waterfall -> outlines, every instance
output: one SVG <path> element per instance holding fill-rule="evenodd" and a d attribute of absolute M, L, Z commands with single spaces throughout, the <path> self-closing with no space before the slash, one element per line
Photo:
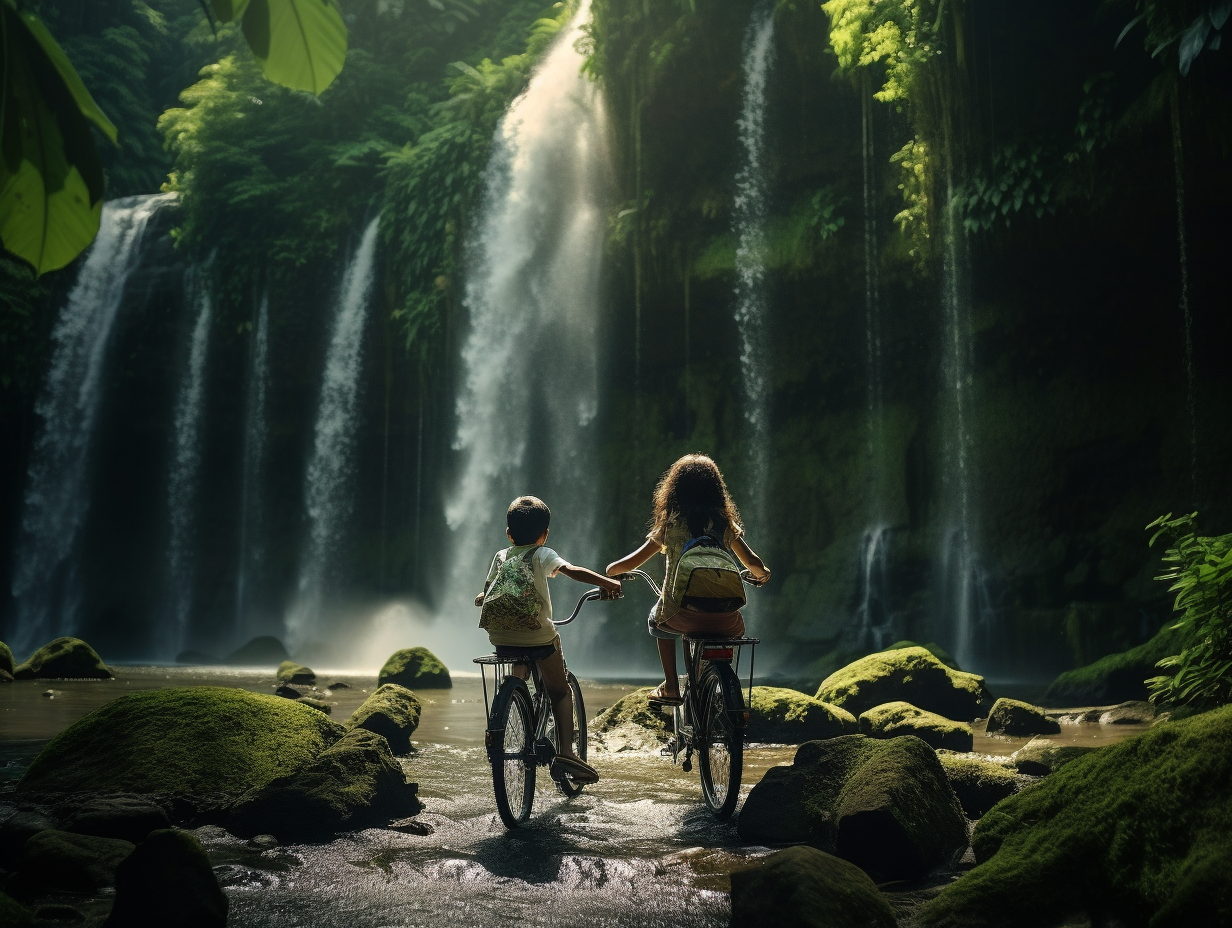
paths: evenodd
<path fill-rule="evenodd" d="M 112 329 L 130 276 L 137 266 L 143 234 L 153 214 L 176 198 L 171 194 L 127 198 L 104 203 L 99 231 L 53 330 L 51 364 L 34 411 L 43 423 L 33 447 L 12 588 L 16 604 L 16 631 L 11 644 L 18 655 L 33 649 L 48 639 L 75 632 L 80 621 L 74 563 L 77 543 L 90 505 L 90 467 Z"/>
<path fill-rule="evenodd" d="M 302 644 L 320 629 L 324 593 L 341 556 L 347 521 L 352 509 L 352 484 L 355 476 L 354 457 L 364 329 L 374 277 L 379 216 L 370 222 L 343 277 L 331 338 L 326 357 L 315 429 L 315 439 L 306 474 L 305 505 L 309 525 L 307 542 L 301 558 L 297 600 L 287 617 L 288 645 Z"/>
<path fill-rule="evenodd" d="M 170 630 L 173 637 L 166 647 L 167 656 L 173 656 L 184 648 L 193 604 L 196 567 L 196 511 L 201 469 L 201 427 L 205 398 L 204 380 L 213 307 L 207 276 L 200 268 L 190 272 L 189 291 L 192 297 L 188 304 L 196 311 L 189 347 L 188 361 L 178 393 L 174 419 L 174 448 L 168 486 L 168 501 L 170 520 L 170 539 L 168 549 L 168 562 L 173 621 Z"/>
<path fill-rule="evenodd" d="M 857 610 L 858 644 L 861 649 L 869 651 L 880 651 L 893 641 L 893 617 L 890 607 L 889 570 L 889 549 L 890 531 L 887 526 L 879 526 L 865 531 L 862 539 L 860 557 L 860 602 Z"/>
<path fill-rule="evenodd" d="M 876 220 L 876 202 L 871 88 L 867 71 L 862 71 L 862 133 L 865 295 L 868 456 L 868 472 L 870 507 L 874 522 L 884 517 L 884 474 L 885 470 L 884 401 L 879 283 L 878 246 Z"/>
<path fill-rule="evenodd" d="M 244 439 L 241 484 L 241 510 L 239 516 L 240 531 L 235 600 L 235 632 L 237 641 L 251 637 L 252 625 L 248 613 L 250 576 L 255 573 L 258 577 L 264 561 L 264 499 L 260 489 L 264 471 L 267 431 L 268 349 L 268 323 L 269 295 L 266 291 L 259 302 L 246 394 Z"/>
<path fill-rule="evenodd" d="M 739 125 L 741 161 L 737 175 L 734 208 L 734 229 L 738 239 L 736 258 L 736 317 L 740 338 L 740 361 L 746 401 L 745 416 L 749 424 L 749 474 L 744 495 L 746 512 L 756 527 L 765 517 L 769 459 L 768 396 L 769 392 L 766 321 L 767 305 L 765 254 L 768 191 L 765 134 L 767 80 L 774 56 L 773 5 L 758 5 L 744 35 L 743 50 L 744 93 Z"/>
<path fill-rule="evenodd" d="M 481 586 L 494 551 L 506 545 L 503 516 L 510 501 L 522 493 L 541 496 L 553 511 L 551 544 L 573 563 L 590 565 L 597 552 L 595 530 L 598 369 L 599 276 L 606 222 L 604 207 L 610 176 L 605 112 L 598 88 L 581 73 L 584 57 L 577 47 L 589 18 L 589 1 L 585 0 L 538 65 L 524 93 L 515 100 L 499 124 L 484 179 L 485 193 L 467 255 L 465 299 L 471 326 L 462 353 L 464 370 L 457 405 L 457 432 L 453 447 L 462 454 L 460 477 L 446 502 L 446 517 L 453 539 L 445 620 L 469 631 L 478 623 L 471 601 Z M 457 637 L 444 659 L 455 664 L 468 660 L 480 637 Z"/>
<path fill-rule="evenodd" d="M 1186 379 L 1186 406 L 1190 438 L 1190 464 L 1191 492 L 1194 506 L 1198 506 L 1199 498 L 1198 433 L 1191 309 L 1189 303 L 1189 288 L 1188 255 L 1186 233 L 1184 181 L 1184 167 L 1180 113 L 1179 86 L 1174 82 L 1171 103 L 1171 124 L 1174 165 L 1177 231 L 1180 277 L 1180 293 L 1179 302 L 1183 325 L 1184 358 Z"/>

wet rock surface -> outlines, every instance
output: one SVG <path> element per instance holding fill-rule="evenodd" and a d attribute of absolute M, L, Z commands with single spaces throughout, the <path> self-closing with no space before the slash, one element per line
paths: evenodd
<path fill-rule="evenodd" d="M 152 831 L 169 828 L 171 824 L 168 814 L 161 806 L 137 796 L 98 797 L 74 808 L 64 819 L 64 830 L 74 833 L 126 840 L 135 844 L 142 842 Z"/>
<path fill-rule="evenodd" d="M 316 673 L 310 668 L 287 659 L 279 665 L 276 671 L 276 679 L 280 684 L 313 686 L 316 682 Z"/>
<path fill-rule="evenodd" d="M 1017 792 L 1032 780 L 1005 763 L 995 762 L 979 756 L 947 753 L 940 753 L 939 758 L 946 776 L 966 815 L 972 819 L 979 819 L 999 802 Z"/>
<path fill-rule="evenodd" d="M 772 854 L 758 868 L 732 873 L 731 928 L 896 928 L 897 920 L 892 909 L 873 881 L 858 866 L 810 847 L 794 847 Z"/>
<path fill-rule="evenodd" d="M 103 928 L 226 928 L 229 902 L 198 838 L 187 831 L 159 830 L 152 833 L 118 866 L 115 876 L 115 903 Z"/>
<path fill-rule="evenodd" d="M 855 717 L 845 709 L 827 704 L 796 690 L 762 686 L 753 688 L 747 739 L 754 742 L 785 744 L 794 744 L 857 733 L 858 727 Z"/>
<path fill-rule="evenodd" d="M 589 730 L 597 745 L 611 752 L 631 751 L 636 752 L 655 750 L 670 740 L 671 710 L 657 705 L 651 705 L 647 699 L 654 687 L 644 687 L 622 697 L 590 721 Z"/>
<path fill-rule="evenodd" d="M 1058 722 L 1047 716 L 1044 709 L 1025 702 L 1002 697 L 994 703 L 988 717 L 986 729 L 989 733 L 1001 733 L 1009 735 L 1042 735 L 1059 733 L 1060 729 Z"/>
<path fill-rule="evenodd" d="M 44 893 L 58 890 L 71 892 L 92 893 L 113 885 L 117 867 L 136 848 L 132 842 L 56 831 L 43 831 L 29 838 L 23 848 L 20 867 L 6 888 L 30 899 Z"/>
<path fill-rule="evenodd" d="M 56 822 L 39 812 L 31 811 L 16 811 L 0 825 L 0 864 L 9 869 L 14 869 L 20 865 L 23 849 L 27 840 L 38 832 L 58 830 Z"/>
<path fill-rule="evenodd" d="M 984 678 L 951 669 L 923 647 L 908 647 L 871 654 L 848 665 L 823 681 L 815 695 L 819 700 L 839 706 L 858 716 L 879 705 L 901 701 L 952 720 L 969 721 L 976 718 L 985 690 Z"/>
<path fill-rule="evenodd" d="M 378 685 L 392 683 L 411 689 L 451 688 L 453 684 L 448 670 L 442 662 L 426 648 L 416 647 L 399 650 L 391 655 L 381 669 L 378 676 Z"/>
<path fill-rule="evenodd" d="M 405 754 L 411 750 L 411 738 L 419 724 L 422 708 L 420 701 L 411 690 L 397 684 L 385 683 L 372 693 L 345 723 L 349 729 L 362 728 L 384 737 L 394 754 Z"/>
<path fill-rule="evenodd" d="M 1067 764 L 1092 752 L 1095 748 L 1057 743 L 1048 739 L 1037 737 L 1011 755 L 1010 761 L 1019 773 L 1037 777 L 1050 774 L 1060 769 Z"/>
<path fill-rule="evenodd" d="M 973 735 L 970 727 L 963 723 L 955 722 L 935 713 L 925 711 L 908 703 L 900 701 L 874 707 L 859 716 L 859 732 L 872 737 L 889 738 L 907 735 L 918 737 L 935 749 L 944 749 L 960 752 L 970 751 L 973 746 Z"/>
<path fill-rule="evenodd" d="M 41 679 L 111 679 L 113 675 L 96 651 L 88 643 L 76 638 L 62 636 L 43 646 L 27 659 L 13 668 L 12 675 L 16 680 Z"/>

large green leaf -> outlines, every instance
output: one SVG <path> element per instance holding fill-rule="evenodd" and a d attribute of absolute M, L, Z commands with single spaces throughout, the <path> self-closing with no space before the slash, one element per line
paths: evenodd
<path fill-rule="evenodd" d="M 278 84 L 318 95 L 326 89 L 342 69 L 347 51 L 347 30 L 336 0 L 250 0 L 243 14 L 242 28 L 249 45 L 267 77 Z"/>
<path fill-rule="evenodd" d="M 210 6 L 218 20 L 222 22 L 232 22 L 242 17 L 250 0 L 211 0 Z"/>
<path fill-rule="evenodd" d="M 103 177 L 87 116 L 83 115 L 80 91 L 97 111 L 78 78 L 74 83 L 63 78 L 67 59 L 49 54 L 46 42 L 30 28 L 29 22 L 6 2 L 0 8 L 3 24 L 3 118 L 0 169 L 0 239 L 6 249 L 29 263 L 38 274 L 65 266 L 93 241 L 100 221 Z M 97 114 L 110 126 L 99 110 Z"/>
<path fill-rule="evenodd" d="M 81 114 L 98 126 L 113 143 L 117 143 L 117 129 L 98 106 L 61 48 L 40 20 L 30 12 L 21 12 L 20 17 L 32 37 L 37 41 L 48 61 L 54 68 L 64 85 L 71 95 Z"/>

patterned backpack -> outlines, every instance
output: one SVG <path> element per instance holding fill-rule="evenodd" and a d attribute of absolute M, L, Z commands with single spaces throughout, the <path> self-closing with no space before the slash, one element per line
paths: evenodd
<path fill-rule="evenodd" d="M 496 555 L 501 560 L 496 573 L 484 596 L 479 627 L 486 630 L 507 631 L 540 629 L 539 613 L 543 605 L 543 601 L 536 587 L 532 557 L 539 547 L 535 546 L 526 551 L 520 558 L 509 558 L 509 548 Z"/>

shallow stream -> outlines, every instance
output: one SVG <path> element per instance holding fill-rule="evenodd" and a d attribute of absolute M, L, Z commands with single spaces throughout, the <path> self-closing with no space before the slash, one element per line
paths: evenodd
<path fill-rule="evenodd" d="M 494 926 L 515 918 L 529 925 L 664 926 L 722 926 L 729 918 L 729 874 L 752 863 L 769 849 L 741 845 L 733 823 L 717 823 L 701 803 L 697 773 L 686 774 L 656 753 L 591 754 L 604 779 L 571 801 L 559 795 L 546 777 L 541 775 L 531 822 L 508 833 L 496 816 L 482 738 L 484 723 L 483 693 L 478 675 L 455 674 L 452 690 L 419 690 L 424 710 L 413 753 L 402 761 L 409 778 L 418 782 L 425 809 L 415 820 L 431 826 L 431 835 L 372 828 L 320 845 L 294 845 L 259 851 L 213 826 L 197 830 L 231 899 L 230 925 L 241 928 L 329 928 L 333 926 Z M 223 685 L 270 693 L 275 685 L 269 672 L 224 668 L 119 667 L 115 681 L 22 681 L 0 688 L 0 779 L 0 820 L 13 809 L 11 786 L 48 739 L 89 711 L 125 692 L 170 686 Z M 325 672 L 317 674 L 322 684 L 348 683 L 323 698 L 334 704 L 332 718 L 343 722 L 377 684 L 374 676 Z M 1065 724 L 1056 741 L 1100 746 L 1142 731 L 1142 725 Z M 744 793 L 771 766 L 792 761 L 794 746 L 758 746 L 746 751 Z M 589 718 L 637 685 L 582 682 Z M 1006 756 L 1030 739 L 987 736 L 977 722 L 975 751 Z M 94 921 L 106 913 L 107 900 L 72 901 Z M 901 887 L 906 903 L 913 887 Z"/>

